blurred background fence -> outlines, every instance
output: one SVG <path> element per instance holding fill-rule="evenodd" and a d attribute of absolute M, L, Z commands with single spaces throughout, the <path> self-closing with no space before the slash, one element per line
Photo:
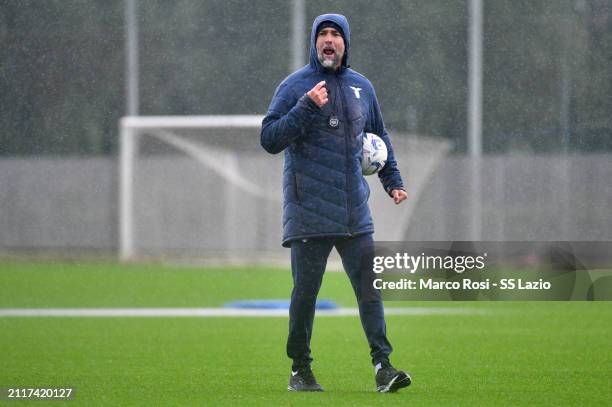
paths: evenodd
<path fill-rule="evenodd" d="M 379 240 L 463 240 L 473 237 L 475 207 L 478 211 L 480 236 L 484 240 L 612 240 L 612 31 L 612 0 L 483 1 L 483 156 L 478 171 L 481 185 L 475 195 L 473 161 L 468 156 L 468 1 L 392 1 L 379 8 L 366 1 L 177 1 L 133 1 L 138 55 L 138 115 L 264 114 L 276 86 L 296 65 L 294 40 L 303 39 L 296 60 L 306 62 L 310 25 L 315 16 L 328 11 L 346 14 L 351 25 L 351 65 L 374 83 L 411 197 L 411 203 L 396 209 L 373 180 L 371 201 Z M 128 112 L 126 54 L 129 0 L 0 0 L 0 252 L 10 254 L 43 250 L 67 256 L 90 252 L 114 256 L 118 249 L 118 122 Z M 243 142 L 215 144 L 234 159 L 247 178 L 264 184 L 272 199 L 259 199 L 225 189 L 217 174 L 178 154 L 154 155 L 139 170 L 138 226 L 142 253 L 161 248 L 180 255 L 247 257 L 285 254 L 280 247 L 280 206 L 274 203 L 280 195 L 280 156 L 269 156 L 258 145 L 258 130 L 243 133 Z M 233 223 L 215 223 L 232 215 L 236 213 Z M 301 21 L 296 21 L 295 7 L 302 7 Z M 239 195 L 241 207 L 226 201 Z M 235 230 L 222 230 L 223 225 L 233 224 Z M 212 133 L 201 133 L 204 142 Z"/>

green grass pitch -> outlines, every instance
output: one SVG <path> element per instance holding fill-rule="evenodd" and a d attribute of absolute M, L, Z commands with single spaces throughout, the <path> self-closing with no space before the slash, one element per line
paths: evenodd
<path fill-rule="evenodd" d="M 499 303 L 397 302 L 386 306 L 458 307 L 479 312 L 448 315 L 388 315 L 388 335 L 395 349 L 391 361 L 412 373 L 413 385 L 395 394 L 376 394 L 367 345 L 357 316 L 316 318 L 313 337 L 314 371 L 326 391 L 319 394 L 296 394 L 285 391 L 291 362 L 285 357 L 286 317 L 177 317 L 107 317 L 87 318 L 65 317 L 0 317 L 0 387 L 75 387 L 75 399 L 64 403 L 75 406 L 186 405 L 336 406 L 349 405 L 473 406 L 522 405 L 611 405 L 612 397 L 612 302 L 503 302 Z M 0 308 L 173 307 L 218 307 L 228 300 L 262 298 L 288 298 L 291 284 L 289 270 L 260 268 L 194 268 L 135 265 L 2 262 L 0 266 Z M 342 273 L 327 273 L 320 298 L 332 299 L 344 306 L 355 306 L 347 277 Z M 10 406 L 48 404 L 40 401 L 0 401 Z"/>

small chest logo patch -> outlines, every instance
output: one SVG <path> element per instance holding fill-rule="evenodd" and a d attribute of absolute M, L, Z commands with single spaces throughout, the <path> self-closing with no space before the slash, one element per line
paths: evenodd
<path fill-rule="evenodd" d="M 331 128 L 338 128 L 339 126 L 339 120 L 335 115 L 331 115 L 333 116 L 330 116 L 328 123 Z"/>
<path fill-rule="evenodd" d="M 360 99 L 360 91 L 363 89 L 361 88 L 356 87 L 352 86 L 348 86 L 354 91 L 356 99 Z"/>

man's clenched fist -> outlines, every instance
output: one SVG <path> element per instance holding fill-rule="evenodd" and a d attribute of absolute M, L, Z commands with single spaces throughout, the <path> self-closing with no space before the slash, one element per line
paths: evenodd
<path fill-rule="evenodd" d="M 399 204 L 403 201 L 407 199 L 407 192 L 401 189 L 395 189 L 391 192 L 395 205 Z"/>
<path fill-rule="evenodd" d="M 307 92 L 308 97 L 320 108 L 328 102 L 328 97 L 327 90 L 325 87 L 325 81 L 321 81 L 314 86 L 311 90 Z"/>

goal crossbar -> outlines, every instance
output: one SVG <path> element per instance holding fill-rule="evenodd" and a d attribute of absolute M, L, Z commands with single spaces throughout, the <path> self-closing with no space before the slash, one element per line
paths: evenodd
<path fill-rule="evenodd" d="M 138 128 L 142 129 L 153 128 L 182 128 L 201 127 L 205 128 L 226 127 L 234 127 L 251 128 L 260 126 L 264 116 L 256 115 L 205 115 L 201 116 L 127 116 L 122 118 L 120 125 L 122 129 L 134 129 Z"/>

